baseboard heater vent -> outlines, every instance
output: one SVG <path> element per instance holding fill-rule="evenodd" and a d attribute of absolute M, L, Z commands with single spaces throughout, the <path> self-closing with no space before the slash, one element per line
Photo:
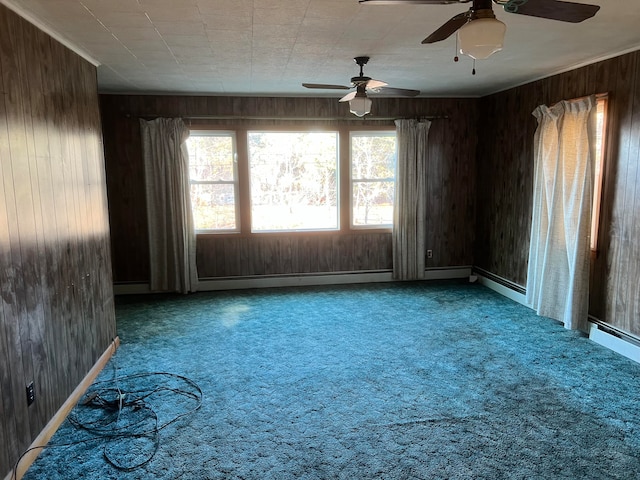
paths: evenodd
<path fill-rule="evenodd" d="M 236 289 L 263 288 L 330 285 L 385 282 L 394 282 L 391 270 L 374 270 L 370 271 L 332 272 L 307 273 L 282 275 L 270 275 L 235 277 L 200 278 L 198 285 L 198 291 L 230 290 Z M 455 266 L 453 267 L 429 268 L 425 269 L 425 280 L 466 279 L 471 275 L 471 266 Z M 114 295 L 151 293 L 148 283 L 115 283 L 114 288 Z"/>
<path fill-rule="evenodd" d="M 494 274 L 481 268 L 473 266 L 473 272 L 483 277 L 501 285 L 510 289 L 522 295 L 526 295 L 526 289 L 522 286 L 506 279 L 500 276 Z"/>
<path fill-rule="evenodd" d="M 640 338 L 622 331 L 618 329 L 591 317 L 590 322 L 589 339 L 612 350 L 634 361 L 640 363 Z"/>
<path fill-rule="evenodd" d="M 526 301 L 526 292 L 525 288 L 499 276 L 480 268 L 474 267 L 472 272 L 478 276 L 479 283 L 512 300 L 530 308 Z"/>

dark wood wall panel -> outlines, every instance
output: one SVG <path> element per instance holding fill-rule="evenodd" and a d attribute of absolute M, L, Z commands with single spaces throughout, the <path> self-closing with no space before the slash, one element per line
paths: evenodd
<path fill-rule="evenodd" d="M 609 93 L 607 150 L 601 210 L 598 253 L 591 261 L 590 314 L 628 332 L 640 335 L 640 290 L 637 280 L 640 276 L 640 176 L 638 164 L 640 160 L 640 52 L 634 52 L 538 81 L 481 99 L 479 133 L 477 173 L 478 188 L 477 237 L 475 255 L 476 265 L 524 287 L 526 279 L 530 231 L 533 176 L 533 138 L 537 123 L 531 113 L 540 103 L 550 105 L 558 101 L 596 93 Z"/>
<path fill-rule="evenodd" d="M 104 131 L 114 276 L 114 282 L 148 282 L 148 242 L 143 167 L 140 148 L 139 117 L 182 116 L 194 129 L 208 125 L 214 128 L 262 128 L 305 125 L 307 119 L 316 119 L 329 128 L 341 129 L 346 133 L 345 127 L 395 126 L 391 119 L 424 116 L 447 117 L 433 120 L 430 132 L 430 157 L 428 169 L 427 246 L 435 254 L 427 262 L 428 267 L 472 265 L 473 257 L 476 189 L 475 174 L 477 99 L 375 99 L 372 114 L 388 120 L 355 120 L 345 105 L 332 98 L 275 98 L 100 95 Z M 391 268 L 391 237 L 389 233 L 374 233 L 344 229 L 333 234 L 301 235 L 248 234 L 216 236 L 200 234 L 197 244 L 198 273 L 203 278 L 237 276 L 380 270 Z M 225 116 L 230 118 L 215 120 L 197 120 L 197 116 Z"/>
<path fill-rule="evenodd" d="M 7 9 L 0 5 L 0 113 L 0 284 L 2 303 L 0 309 L 0 477 L 8 473 L 17 459 L 72 392 L 115 336 L 115 331 L 105 178 L 95 68 Z M 35 383 L 36 401 L 31 407 L 26 405 L 25 387 L 31 381 Z"/>
<path fill-rule="evenodd" d="M 274 234 L 252 238 L 222 235 L 200 235 L 197 241 L 197 262 L 200 267 L 199 274 L 201 278 L 282 274 L 293 272 L 297 273 L 340 272 L 392 269 L 391 233 L 381 233 L 349 234 L 294 234 L 290 235 Z"/>

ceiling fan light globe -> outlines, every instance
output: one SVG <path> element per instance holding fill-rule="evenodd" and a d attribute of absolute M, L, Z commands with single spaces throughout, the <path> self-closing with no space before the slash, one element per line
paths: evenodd
<path fill-rule="evenodd" d="M 487 58 L 496 52 L 502 50 L 506 31 L 506 25 L 502 22 L 494 18 L 478 18 L 468 22 L 458 30 L 458 40 L 460 49 L 460 53 L 479 60 Z"/>
<path fill-rule="evenodd" d="M 362 117 L 369 113 L 370 113 L 372 102 L 368 97 L 364 96 L 357 96 L 349 101 L 350 112 L 359 117 Z"/>

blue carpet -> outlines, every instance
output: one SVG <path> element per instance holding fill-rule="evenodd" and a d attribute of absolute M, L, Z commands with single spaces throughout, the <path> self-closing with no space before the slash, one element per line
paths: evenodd
<path fill-rule="evenodd" d="M 121 437 L 84 441 L 93 437 L 67 420 L 53 438 L 51 444 L 81 443 L 45 449 L 24 478 L 29 479 L 147 479 L 640 479 L 639 365 L 546 318 L 483 287 L 455 282 L 429 283 L 423 282 L 251 291 L 200 293 L 188 296 L 151 296 L 117 299 L 118 331 L 122 345 L 89 393 L 118 380 L 121 389 L 135 392 L 162 387 L 133 410 L 133 416 L 152 408 L 159 425 L 169 424 L 157 433 L 157 451 L 153 456 L 155 437 Z M 167 375 L 127 377 L 142 372 L 168 372 L 189 378 L 203 390 L 202 406 L 191 414 L 197 400 L 189 381 Z M 117 470 L 105 457 L 127 466 L 151 459 L 132 471 Z M 117 422 L 132 422 L 123 415 Z"/>

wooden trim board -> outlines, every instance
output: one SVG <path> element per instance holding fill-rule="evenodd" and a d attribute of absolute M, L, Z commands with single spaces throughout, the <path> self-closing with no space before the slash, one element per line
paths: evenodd
<path fill-rule="evenodd" d="M 28 469 L 36 459 L 41 451 L 46 445 L 73 408 L 107 363 L 120 345 L 119 337 L 116 337 L 87 374 L 79 385 L 75 389 L 56 413 L 32 443 L 28 452 L 21 459 L 16 469 L 11 471 L 5 478 L 5 480 L 21 480 Z"/>

